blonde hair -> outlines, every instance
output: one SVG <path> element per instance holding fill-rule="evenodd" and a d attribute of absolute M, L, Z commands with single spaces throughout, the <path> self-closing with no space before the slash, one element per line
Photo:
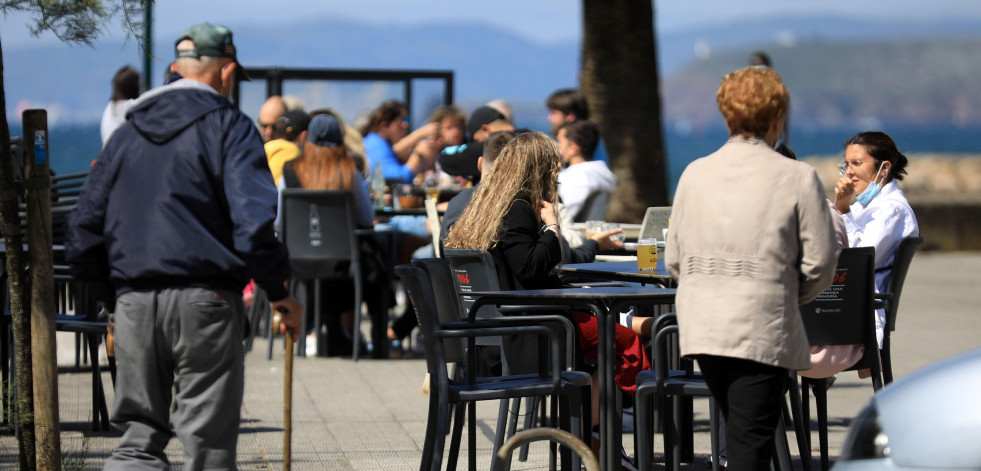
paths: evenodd
<path fill-rule="evenodd" d="M 730 136 L 762 137 L 768 132 L 772 122 L 785 114 L 789 105 L 789 92 L 776 71 L 768 68 L 754 67 L 747 67 L 725 75 L 717 92 L 717 103 L 729 130 Z"/>
<path fill-rule="evenodd" d="M 352 190 L 352 177 L 357 171 L 354 160 L 348 155 L 344 146 L 327 147 L 319 146 L 307 141 L 301 156 L 296 159 L 293 167 L 302 188 L 309 189 L 338 190 Z"/>
<path fill-rule="evenodd" d="M 516 201 L 523 200 L 530 204 L 537 220 L 541 224 L 539 210 L 543 200 L 554 204 L 557 197 L 557 177 L 561 164 L 557 146 L 551 138 L 540 132 L 518 134 L 503 147 L 490 172 L 482 177 L 482 182 L 477 188 L 472 199 L 457 222 L 452 227 L 444 243 L 447 248 L 466 248 L 490 250 L 499 242 L 503 232 L 503 219 Z"/>

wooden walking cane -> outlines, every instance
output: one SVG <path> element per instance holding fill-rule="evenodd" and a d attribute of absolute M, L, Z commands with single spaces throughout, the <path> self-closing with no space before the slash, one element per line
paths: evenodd
<path fill-rule="evenodd" d="M 285 362 L 284 395 L 284 440 L 283 465 L 285 471 L 291 471 L 291 447 L 292 415 L 291 411 L 292 405 L 292 389 L 294 345 L 292 330 L 287 327 L 285 331 L 285 341 L 286 345 Z M 278 308 L 273 320 L 274 326 L 278 327 L 281 313 L 285 313 L 285 308 Z"/>

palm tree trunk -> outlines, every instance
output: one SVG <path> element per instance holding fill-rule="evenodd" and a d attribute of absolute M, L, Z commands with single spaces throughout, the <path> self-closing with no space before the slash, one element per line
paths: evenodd
<path fill-rule="evenodd" d="M 610 161 L 611 169 L 619 179 L 607 207 L 607 220 L 640 223 L 648 206 L 668 205 L 666 169 L 666 155 L 663 141 L 653 6 L 651 1 L 623 0 L 583 0 L 583 42 L 580 86 L 589 104 L 591 118 L 599 125 Z"/>

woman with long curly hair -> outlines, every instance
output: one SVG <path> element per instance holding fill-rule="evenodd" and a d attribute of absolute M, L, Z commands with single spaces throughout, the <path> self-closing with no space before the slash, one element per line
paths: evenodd
<path fill-rule="evenodd" d="M 554 270 L 561 260 L 560 231 L 554 206 L 557 196 L 557 177 L 561 167 L 559 152 L 553 140 L 541 132 L 519 134 L 504 146 L 490 172 L 484 176 L 471 201 L 460 218 L 452 227 L 445 241 L 445 247 L 489 250 L 494 259 L 501 287 L 506 290 L 525 289 L 562 288 L 561 284 Z M 638 334 L 617 324 L 616 337 L 617 360 L 615 381 L 620 388 L 631 395 L 635 393 L 635 375 L 650 365 Z M 596 319 L 591 314 L 571 311 L 570 316 L 576 326 L 580 354 L 584 358 L 596 358 L 598 341 Z M 520 343 L 521 338 L 505 343 L 504 354 L 515 372 L 535 371 L 537 356 L 535 342 Z M 594 387 L 594 404 L 597 397 L 598 387 Z"/>

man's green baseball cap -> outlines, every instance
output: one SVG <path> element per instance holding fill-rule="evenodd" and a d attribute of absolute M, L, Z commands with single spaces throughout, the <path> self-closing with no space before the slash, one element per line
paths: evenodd
<path fill-rule="evenodd" d="M 194 25 L 182 34 L 175 42 L 175 58 L 199 58 L 203 56 L 230 58 L 238 65 L 236 74 L 239 80 L 246 81 L 251 80 L 242 66 L 237 60 L 235 47 L 232 40 L 232 32 L 226 27 L 205 22 Z M 183 40 L 191 40 L 196 48 L 187 50 L 177 50 L 177 45 Z"/>

